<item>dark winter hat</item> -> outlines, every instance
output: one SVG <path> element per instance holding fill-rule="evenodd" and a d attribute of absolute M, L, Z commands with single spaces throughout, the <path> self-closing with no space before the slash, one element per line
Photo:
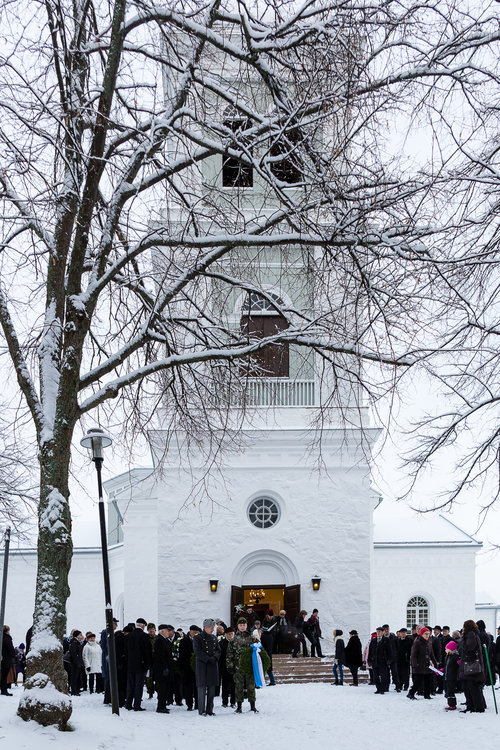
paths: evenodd
<path fill-rule="evenodd" d="M 136 624 L 142 624 L 146 626 L 147 626 L 147 623 L 145 619 L 143 618 L 137 618 L 136 620 Z"/>
<path fill-rule="evenodd" d="M 21 650 L 24 650 L 26 648 L 24 643 L 20 643 L 18 648 Z"/>
<path fill-rule="evenodd" d="M 225 629 L 225 633 L 234 633 L 234 628 L 230 627 L 228 627 Z"/>
<path fill-rule="evenodd" d="M 148 631 L 150 629 L 156 629 L 156 627 L 154 623 L 148 623 L 147 626 Z"/>
<path fill-rule="evenodd" d="M 133 632 L 135 629 L 130 623 L 123 628 L 123 633 L 128 633 L 126 634 Z"/>
<path fill-rule="evenodd" d="M 446 650 L 455 651 L 456 651 L 458 647 L 455 641 L 451 640 L 453 641 L 449 641 L 447 645 L 446 643 Z"/>
<path fill-rule="evenodd" d="M 339 636 L 343 635 L 343 631 L 340 629 L 336 629 L 335 631 L 335 635 L 336 637 Z"/>
<path fill-rule="evenodd" d="M 237 622 L 237 624 L 248 624 L 247 619 L 243 617 L 240 617 Z"/>
<path fill-rule="evenodd" d="M 191 625 L 190 627 L 190 631 L 201 632 L 201 628 L 199 626 L 195 625 Z"/>
<path fill-rule="evenodd" d="M 358 634 L 357 630 L 352 630 L 348 632 L 350 633 L 348 634 L 353 635 L 358 635 Z"/>
<path fill-rule="evenodd" d="M 407 631 L 408 633 L 407 628 L 403 627 L 401 629 L 400 627 L 400 632 L 402 632 L 407 633 Z"/>
<path fill-rule="evenodd" d="M 113 618 L 113 622 L 117 624 L 119 623 L 119 620 L 115 618 Z"/>
<path fill-rule="evenodd" d="M 382 629 L 389 629 L 389 624 L 385 623 L 387 624 L 383 624 L 382 626 Z"/>
<path fill-rule="evenodd" d="M 131 628 L 129 629 L 134 630 L 135 628 L 135 624 L 131 622 L 129 622 L 126 627 Z M 130 632 L 130 630 L 125 631 L 128 632 Z"/>
<path fill-rule="evenodd" d="M 215 621 L 211 618 L 206 618 L 203 622 L 203 627 L 215 627 Z"/>
<path fill-rule="evenodd" d="M 166 624 L 160 624 L 158 627 L 158 629 L 159 631 L 164 630 L 168 630 L 171 628 Z"/>
<path fill-rule="evenodd" d="M 437 625 L 435 627 L 434 625 L 434 630 L 438 630 L 440 631 L 442 630 L 441 626 Z"/>
<path fill-rule="evenodd" d="M 380 626 L 376 628 L 376 631 L 379 632 L 383 632 L 383 629 L 385 629 L 381 626 Z"/>

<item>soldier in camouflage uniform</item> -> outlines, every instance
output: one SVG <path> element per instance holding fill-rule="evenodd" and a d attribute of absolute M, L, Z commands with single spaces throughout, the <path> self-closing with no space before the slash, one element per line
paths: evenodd
<path fill-rule="evenodd" d="M 251 711 L 258 713 L 255 704 L 255 693 L 256 689 L 253 674 L 250 676 L 244 674 L 239 667 L 241 654 L 245 648 L 258 641 L 248 630 L 247 620 L 243 617 L 238 620 L 237 627 L 237 631 L 234 637 L 228 645 L 226 661 L 228 671 L 234 674 L 235 694 L 237 705 L 236 713 L 242 713 L 242 705 L 244 698 L 244 691 L 247 690 L 247 697 L 250 703 Z"/>

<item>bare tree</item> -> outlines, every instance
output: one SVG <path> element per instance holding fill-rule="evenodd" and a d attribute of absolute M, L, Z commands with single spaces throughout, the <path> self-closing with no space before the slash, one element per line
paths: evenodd
<path fill-rule="evenodd" d="M 291 352 L 298 362 L 296 373 L 323 371 L 331 404 L 357 406 L 362 395 L 374 395 L 392 386 L 397 368 L 410 366 L 425 349 L 422 298 L 428 300 L 437 265 L 424 242 L 431 235 L 429 203 L 442 184 L 437 170 L 409 177 L 381 147 L 386 118 L 412 103 L 416 85 L 440 79 L 466 87 L 474 65 L 462 60 L 473 40 L 474 19 L 443 17 L 440 5 L 401 3 L 268 3 L 170 3 L 75 0 L 15 1 L 2 5 L 2 25 L 11 31 L 0 62 L 2 241 L 0 319 L 10 361 L 36 431 L 40 469 L 38 567 L 33 640 L 20 716 L 65 726 L 71 713 L 61 655 L 72 550 L 68 479 L 73 433 L 78 421 L 119 403 L 138 423 L 159 404 L 168 418 L 195 436 L 197 430 L 225 431 L 233 403 L 253 403 L 248 382 L 281 370 Z M 256 328 L 253 312 L 270 311 L 273 325 Z M 292 292 L 287 299 L 272 291 L 283 281 Z M 433 34 L 419 32 L 423 17 Z"/>

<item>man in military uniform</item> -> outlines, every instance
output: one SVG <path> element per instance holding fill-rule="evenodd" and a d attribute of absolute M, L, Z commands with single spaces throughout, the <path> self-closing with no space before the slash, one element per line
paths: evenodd
<path fill-rule="evenodd" d="M 196 680 L 198 692 L 198 710 L 200 715 L 206 715 L 211 716 L 215 715 L 213 709 L 215 690 L 219 683 L 218 661 L 221 653 L 220 646 L 217 638 L 213 633 L 215 626 L 215 620 L 208 618 L 203 621 L 203 631 L 194 637 L 193 642 L 193 648 L 196 659 Z"/>
<path fill-rule="evenodd" d="M 228 671 L 234 674 L 235 694 L 237 705 L 236 713 L 242 713 L 242 705 L 244 698 L 244 691 L 246 689 L 251 711 L 258 713 L 255 704 L 256 688 L 253 673 L 250 676 L 243 673 L 240 667 L 240 659 L 243 651 L 253 643 L 258 642 L 257 638 L 251 635 L 248 629 L 247 620 L 243 617 L 239 617 L 237 624 L 237 631 L 234 637 L 230 642 L 227 649 L 226 663 Z"/>

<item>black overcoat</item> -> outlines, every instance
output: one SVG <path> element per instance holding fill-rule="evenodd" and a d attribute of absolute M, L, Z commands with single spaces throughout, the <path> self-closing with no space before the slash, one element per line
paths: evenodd
<path fill-rule="evenodd" d="M 352 635 L 345 646 L 345 663 L 349 668 L 354 667 L 361 667 L 363 664 L 361 641 L 357 635 Z"/>
<path fill-rule="evenodd" d="M 83 649 L 83 643 L 78 638 L 74 637 L 70 639 L 69 646 L 69 652 L 71 665 L 72 669 L 77 670 L 81 670 L 83 667 L 83 659 L 82 655 Z"/>
<path fill-rule="evenodd" d="M 1 659 L 2 663 L 2 671 L 7 670 L 15 664 L 16 660 L 16 655 L 12 637 L 9 632 L 4 631 L 3 635 Z"/>
<path fill-rule="evenodd" d="M 380 639 L 374 638 L 370 641 L 368 653 L 368 662 L 373 667 L 388 666 L 392 658 L 392 653 L 388 637 L 383 636 Z"/>
<path fill-rule="evenodd" d="M 213 687 L 219 685 L 219 678 L 218 663 L 221 653 L 220 645 L 216 636 L 203 631 L 193 638 L 193 648 L 196 659 L 196 681 L 198 686 L 202 686 Z"/>
<path fill-rule="evenodd" d="M 167 677 L 169 674 L 173 675 L 174 667 L 174 662 L 172 652 L 172 645 L 170 641 L 159 633 L 155 640 L 153 655 L 153 675 L 156 680 Z"/>
<path fill-rule="evenodd" d="M 423 637 L 419 635 L 414 641 L 411 652 L 411 663 L 412 673 L 419 674 L 430 674 L 429 665 L 431 662 L 437 667 L 437 663 L 434 654 L 431 639 L 427 640 Z"/>
<path fill-rule="evenodd" d="M 125 647 L 127 659 L 127 668 L 128 672 L 135 673 L 145 672 L 151 667 L 152 661 L 152 651 L 150 637 L 140 628 L 136 628 L 125 637 Z"/>

